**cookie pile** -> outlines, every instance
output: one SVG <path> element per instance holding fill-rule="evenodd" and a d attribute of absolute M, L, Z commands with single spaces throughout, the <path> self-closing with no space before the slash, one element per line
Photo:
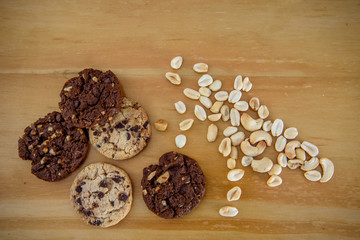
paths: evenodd
<path fill-rule="evenodd" d="M 131 158 L 143 150 L 152 136 L 148 117 L 144 109 L 135 101 L 125 97 L 118 79 L 114 73 L 110 71 L 103 72 L 99 70 L 85 69 L 76 76 L 66 82 L 60 94 L 61 100 L 59 104 L 60 112 L 55 111 L 39 119 L 24 130 L 24 134 L 18 141 L 19 156 L 23 159 L 32 161 L 32 173 L 39 178 L 46 181 L 54 182 L 62 179 L 77 169 L 86 157 L 89 146 L 87 132 L 90 137 L 90 141 L 100 153 L 109 158 L 120 160 Z M 73 183 L 70 196 L 75 209 L 85 221 L 93 225 L 104 227 L 112 226 L 126 216 L 130 209 L 132 201 L 131 180 L 124 170 L 108 164 L 98 163 L 90 165 L 81 171 Z"/>

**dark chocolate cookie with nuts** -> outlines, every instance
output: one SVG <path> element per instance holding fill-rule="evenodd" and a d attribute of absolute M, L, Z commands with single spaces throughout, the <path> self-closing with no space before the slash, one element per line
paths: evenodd
<path fill-rule="evenodd" d="M 88 139 L 85 133 L 81 128 L 71 127 L 65 121 L 62 117 L 61 113 L 55 111 L 48 114 L 43 118 L 39 119 L 24 130 L 24 135 L 18 140 L 18 147 L 19 155 L 23 160 L 32 160 L 32 166 L 31 170 L 34 175 L 43 180 L 52 182 L 60 180 L 76 170 L 85 158 L 89 147 Z"/>
<path fill-rule="evenodd" d="M 159 160 L 159 165 L 151 165 L 143 169 L 143 177 L 141 182 L 143 199 L 148 208 L 157 215 L 167 219 L 176 218 L 180 218 L 187 214 L 199 204 L 204 196 L 206 189 L 206 179 L 198 163 L 193 159 L 185 155 L 175 152 L 169 152 L 162 155 Z"/>
<path fill-rule="evenodd" d="M 73 183 L 70 190 L 70 200 L 75 210 L 85 222 L 89 224 L 106 228 L 116 224 L 122 220 L 130 211 L 133 199 L 131 181 L 127 173 L 122 169 L 112 165 L 104 163 L 95 163 L 86 167 L 78 174 Z"/>
<path fill-rule="evenodd" d="M 136 155 L 145 148 L 151 136 L 151 127 L 149 123 L 149 119 L 144 109 L 135 101 L 128 98 L 124 97 L 118 113 L 114 116 L 112 120 L 107 123 L 103 126 L 99 126 L 89 131 L 90 141 L 95 148 L 106 157 L 118 160 L 122 160 L 130 158 Z"/>
<path fill-rule="evenodd" d="M 99 70 L 89 69 L 85 69 L 79 73 L 79 76 L 71 79 L 66 82 L 60 94 L 61 100 L 59 104 L 59 107 L 65 120 L 74 126 L 82 128 L 91 128 L 99 125 L 102 126 L 117 113 L 122 101 L 123 94 L 121 90 L 120 84 L 118 79 L 114 73 L 110 71 L 103 72 Z"/>

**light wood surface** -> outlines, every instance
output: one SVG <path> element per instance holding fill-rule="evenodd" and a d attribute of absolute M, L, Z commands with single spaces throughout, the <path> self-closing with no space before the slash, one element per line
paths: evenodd
<path fill-rule="evenodd" d="M 268 239 L 360 239 L 360 179 L 359 175 L 360 137 L 360 5 L 358 1 L 134 1 L 0 1 L 0 188 L 0 239 Z M 267 174 L 254 173 L 248 166 L 244 177 L 240 182 L 229 183 L 226 179 L 226 160 L 216 151 L 221 138 L 211 144 L 206 141 L 206 131 L 209 123 L 196 120 L 192 129 L 184 134 L 189 138 L 186 147 L 178 151 L 197 159 L 207 178 L 207 192 L 201 204 L 190 214 L 179 220 L 167 220 L 157 217 L 146 208 L 141 196 L 140 180 L 144 166 L 156 163 L 161 154 L 176 149 L 173 138 L 179 133 L 178 123 L 187 117 L 194 117 L 192 112 L 195 102 L 185 98 L 181 91 L 186 87 L 196 88 L 199 75 L 190 70 L 195 62 L 207 62 L 210 67 L 209 73 L 224 83 L 224 89 L 230 90 L 235 76 L 239 74 L 250 77 L 254 87 L 249 94 L 244 94 L 244 100 L 256 95 L 269 107 L 271 119 L 282 118 L 287 126 L 296 126 L 300 133 L 298 139 L 315 143 L 320 148 L 320 156 L 332 159 L 335 165 L 335 176 L 326 184 L 306 181 L 301 170 L 282 169 L 283 184 L 275 189 L 266 186 Z M 136 99 L 148 112 L 151 122 L 164 117 L 169 123 L 169 130 L 163 133 L 155 131 L 148 146 L 141 154 L 128 161 L 114 161 L 101 156 L 93 147 L 81 168 L 62 181 L 50 183 L 39 180 L 30 173 L 30 162 L 21 160 L 17 154 L 17 141 L 25 127 L 47 113 L 58 109 L 59 93 L 65 81 L 85 67 L 114 71 L 119 77 L 128 97 Z M 72 209 L 69 200 L 69 188 L 77 173 L 88 164 L 99 161 L 112 163 L 125 169 L 132 178 L 135 198 L 132 210 L 124 220 L 114 227 L 101 229 L 84 224 Z M 184 80 L 181 86 L 173 86 L 164 77 L 165 72 L 170 71 L 169 60 L 179 54 L 186 60 L 179 72 Z M 228 204 L 238 207 L 240 213 L 234 218 L 219 217 L 218 208 Z M 240 200 L 229 204 L 226 200 L 226 191 L 237 184 L 243 192 Z M 175 111 L 172 104 L 181 99 L 188 105 L 187 114 L 180 116 Z M 268 148 L 262 156 L 276 157 L 275 150 Z M 227 125 L 218 122 L 221 131 Z"/>

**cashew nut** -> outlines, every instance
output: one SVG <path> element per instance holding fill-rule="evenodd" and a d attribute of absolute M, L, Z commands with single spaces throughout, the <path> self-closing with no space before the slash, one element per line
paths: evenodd
<path fill-rule="evenodd" d="M 282 167 L 278 164 L 274 164 L 270 171 L 268 173 L 270 176 L 275 175 L 280 175 L 280 174 L 282 171 Z"/>
<path fill-rule="evenodd" d="M 319 182 L 323 183 L 328 182 L 332 177 L 334 173 L 334 165 L 332 161 L 327 158 L 321 158 L 320 160 L 320 164 L 323 170 L 323 175 Z"/>
<path fill-rule="evenodd" d="M 251 166 L 253 170 L 253 171 L 263 173 L 270 171 L 273 165 L 273 164 L 272 160 L 266 157 L 263 158 L 259 160 L 255 160 L 255 159 L 251 162 Z"/>
<path fill-rule="evenodd" d="M 301 167 L 301 170 L 305 171 L 309 171 L 314 169 L 318 167 L 319 163 L 319 159 L 315 157 L 307 161 L 304 161 L 304 163 Z"/>
<path fill-rule="evenodd" d="M 252 146 L 249 142 L 249 140 L 248 138 L 244 140 L 240 145 L 241 150 L 244 154 L 244 155 L 252 157 L 260 155 L 264 151 L 266 147 L 266 143 L 264 141 L 260 141 L 256 146 Z"/>
<path fill-rule="evenodd" d="M 319 150 L 317 146 L 309 142 L 305 141 L 303 141 L 301 145 L 301 148 L 308 153 L 311 157 L 315 157 L 319 154 Z"/>
<path fill-rule="evenodd" d="M 292 159 L 288 161 L 288 168 L 293 170 L 296 169 L 304 164 L 304 161 L 300 159 Z"/>
<path fill-rule="evenodd" d="M 295 140 L 293 141 L 291 141 L 287 143 L 285 149 L 285 153 L 288 158 L 288 159 L 292 159 L 296 157 L 296 154 L 295 149 L 300 147 L 301 145 L 299 141 Z"/>
<path fill-rule="evenodd" d="M 243 113 L 241 116 L 240 121 L 243 127 L 247 130 L 253 132 L 251 131 L 255 131 L 261 129 L 263 123 L 263 119 L 260 119 L 260 118 L 256 120 L 251 117 L 251 116 L 246 113 Z"/>
<path fill-rule="evenodd" d="M 280 176 L 273 175 L 272 177 L 271 175 L 267 182 L 267 185 L 270 187 L 276 187 L 282 184 L 282 180 Z"/>
<path fill-rule="evenodd" d="M 249 166 L 250 165 L 251 165 L 252 160 L 253 162 L 253 157 L 245 156 L 243 156 L 241 160 L 241 164 L 245 167 Z"/>
<path fill-rule="evenodd" d="M 251 132 L 250 139 L 250 143 L 253 144 L 254 144 L 260 141 L 264 140 L 266 142 L 267 146 L 271 146 L 272 142 L 272 138 L 270 134 L 265 131 L 261 130 L 259 130 L 252 133 Z"/>
<path fill-rule="evenodd" d="M 310 181 L 319 181 L 321 178 L 321 173 L 319 171 L 315 170 L 310 170 L 312 171 L 308 171 L 304 173 L 305 178 L 309 180 Z"/>

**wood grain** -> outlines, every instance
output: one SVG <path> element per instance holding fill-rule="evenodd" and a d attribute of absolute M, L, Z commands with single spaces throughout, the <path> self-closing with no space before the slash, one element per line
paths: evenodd
<path fill-rule="evenodd" d="M 7 239 L 130 239 L 350 239 L 360 239 L 360 179 L 359 174 L 360 136 L 360 1 L 144 1 L 0 1 L 0 136 L 0 239 Z M 301 170 L 282 169 L 283 184 L 277 188 L 266 187 L 267 174 L 254 173 L 247 167 L 245 177 L 238 183 L 231 183 L 226 180 L 226 160 L 217 151 L 220 138 L 214 143 L 206 143 L 207 124 L 196 120 L 192 129 L 186 133 L 188 140 L 187 146 L 179 151 L 198 160 L 207 178 L 208 186 L 204 200 L 192 213 L 182 219 L 174 220 L 159 219 L 147 209 L 141 197 L 140 182 L 144 166 L 156 163 L 163 152 L 175 150 L 174 137 L 179 134 L 178 123 L 183 119 L 193 116 L 192 109 L 196 102 L 186 99 L 181 92 L 186 87 L 197 88 L 197 75 L 191 70 L 193 64 L 202 61 L 210 65 L 209 73 L 223 81 L 224 89 L 230 90 L 235 76 L 239 74 L 249 76 L 255 87 L 242 97 L 247 100 L 254 95 L 270 108 L 270 119 L 281 118 L 287 127 L 294 126 L 299 129 L 299 140 L 307 140 L 319 146 L 320 155 L 332 159 L 335 165 L 335 175 L 330 182 L 323 184 L 306 181 Z M 17 141 L 26 126 L 49 112 L 58 109 L 59 93 L 65 81 L 85 67 L 113 70 L 119 77 L 128 97 L 134 98 L 148 111 L 151 122 L 164 117 L 169 123 L 169 130 L 163 133 L 154 131 L 148 147 L 135 158 L 125 161 L 114 161 L 101 156 L 93 147 L 81 168 L 62 181 L 50 183 L 39 180 L 30 173 L 30 162 L 21 160 L 17 154 Z M 76 174 L 86 165 L 98 161 L 111 163 L 123 168 L 131 175 L 134 187 L 134 205 L 129 215 L 117 225 L 108 229 L 100 229 L 84 224 L 73 211 L 68 200 L 69 188 Z M 239 208 L 239 215 L 231 219 L 219 217 L 218 209 L 226 204 L 226 191 L 238 184 L 243 192 L 240 200 L 230 204 Z M 173 86 L 164 77 L 165 72 L 170 71 L 169 60 L 178 54 L 185 58 L 183 67 L 178 71 L 184 81 L 181 86 Z M 173 103 L 182 99 L 188 107 L 187 113 L 181 117 L 174 111 Z M 263 156 L 276 157 L 274 149 L 267 149 Z M 218 123 L 222 131 L 227 124 Z"/>

